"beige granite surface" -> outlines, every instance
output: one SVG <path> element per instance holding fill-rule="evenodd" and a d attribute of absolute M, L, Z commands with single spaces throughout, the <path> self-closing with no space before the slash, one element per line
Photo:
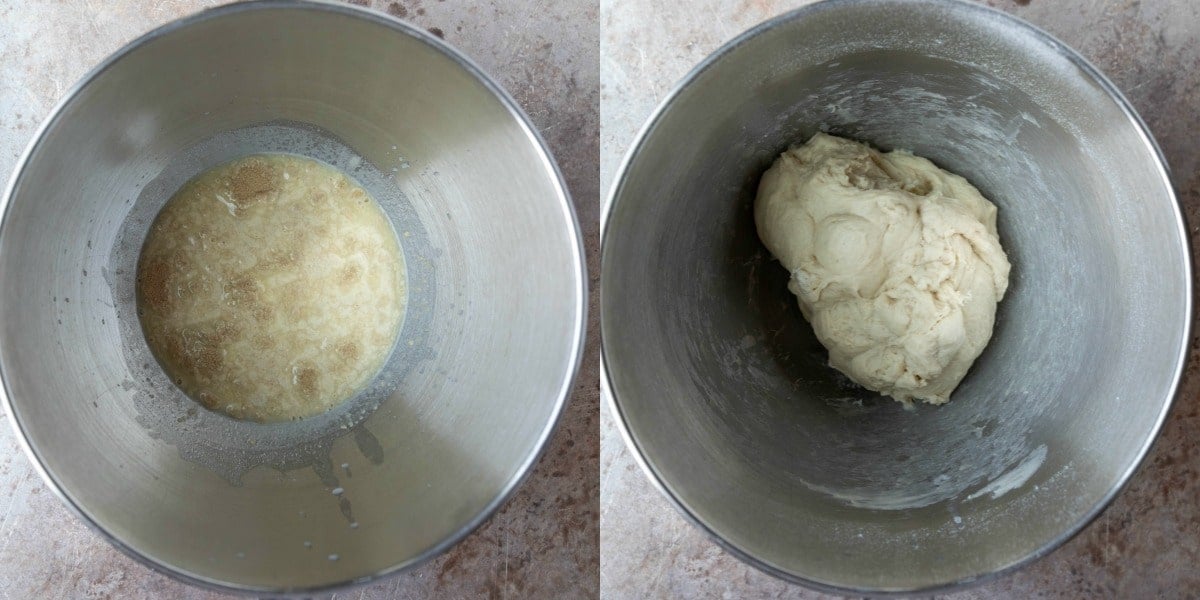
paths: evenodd
<path fill-rule="evenodd" d="M 1156 446 L 1128 488 L 1098 520 L 1054 554 L 1012 575 L 947 597 L 961 599 L 1030 598 L 1200 598 L 1200 357 L 1193 355 L 1176 405 Z M 988 5 L 1019 15 L 1050 31 L 1099 66 L 1124 91 L 1151 128 L 1173 168 L 1174 183 L 1192 225 L 1193 247 L 1200 247 L 1200 57 L 1200 2 L 1189 0 L 988 0 Z M 829 598 L 772 578 L 726 554 L 673 510 L 632 460 L 606 407 L 601 417 L 601 597 L 613 600 L 652 598 Z M 806 2 L 802 0 L 680 0 L 676 2 L 601 0 L 601 183 L 607 192 L 620 160 L 643 121 L 678 79 L 719 45 L 754 24 Z"/>
<path fill-rule="evenodd" d="M 674 512 L 633 463 L 606 411 L 598 414 L 594 278 L 591 338 L 571 407 L 536 472 L 496 517 L 451 552 L 409 574 L 335 596 L 350 598 L 594 597 L 600 584 L 605 598 L 818 598 L 824 596 L 769 578 L 724 553 Z M 803 2 L 768 0 L 678 2 L 622 1 L 448 2 L 407 0 L 403 2 L 360 2 L 435 30 L 497 77 L 518 99 L 551 144 L 573 192 L 587 241 L 590 271 L 595 272 L 599 186 L 594 172 L 598 160 L 605 190 L 636 129 L 676 80 L 718 45 L 753 24 Z M 1058 552 L 1022 571 L 954 598 L 1195 597 L 1200 594 L 1200 476 L 1200 364 L 1193 356 L 1178 404 L 1153 452 L 1128 489 L 1100 519 Z M 1173 167 L 1175 183 L 1192 224 L 1200 221 L 1200 3 L 1183 0 L 990 0 L 988 4 L 1024 16 L 1074 46 L 1115 80 L 1147 120 Z M 36 2 L 0 0 L 0 168 L 5 178 L 38 123 L 59 96 L 94 63 L 144 30 L 213 3 L 200 0 L 144 0 Z M 108 546 L 73 517 L 41 483 L 4 425 L 0 430 L 0 598 L 215 598 L 219 595 L 183 586 L 138 564 Z M 597 549 L 596 513 L 605 532 Z M 597 56 L 597 20 L 604 31 Z M 605 125 L 597 144 L 600 115 Z"/>
<path fill-rule="evenodd" d="M 335 598 L 590 598 L 598 595 L 598 410 L 596 314 L 593 309 L 587 350 L 571 403 L 549 447 L 531 477 L 493 519 L 451 551 L 416 570 L 372 585 L 335 594 Z M 354 1 L 423 26 L 469 55 L 514 95 L 550 144 L 571 188 L 585 235 L 590 265 L 594 272 L 598 235 L 598 6 L 594 0 L 479 1 L 405 0 L 390 2 Z M 121 45 L 157 25 L 220 2 L 205 0 L 0 0 L 0 180 L 5 181 L 41 119 L 80 76 Z M 180 584 L 139 564 L 114 549 L 76 519 L 42 483 L 20 450 L 7 422 L 0 425 L 0 599 L 107 598 L 216 598 L 224 596 Z"/>

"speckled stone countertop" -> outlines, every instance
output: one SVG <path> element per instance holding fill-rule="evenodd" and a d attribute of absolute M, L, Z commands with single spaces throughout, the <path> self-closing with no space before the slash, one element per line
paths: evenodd
<path fill-rule="evenodd" d="M 593 309 L 587 349 L 572 401 L 547 451 L 529 479 L 495 517 L 450 552 L 409 573 L 332 596 L 340 598 L 593 598 L 598 594 L 598 362 L 595 314 Z M 598 237 L 598 9 L 595 0 L 443 2 L 439 0 L 355 1 L 422 26 L 465 52 L 511 92 L 549 142 L 573 194 L 594 272 Z M 205 0 L 66 0 L 59 2 L 0 0 L 0 179 L 6 181 L 18 157 L 51 107 L 87 70 L 128 41 L 158 25 L 220 2 Z M 186 586 L 150 570 L 115 550 L 71 515 L 34 472 L 6 422 L 0 425 L 0 598 L 147 598 L 207 599 L 225 596 Z"/>
<path fill-rule="evenodd" d="M 1192 598 L 1200 596 L 1200 419 L 1200 356 L 1192 355 L 1177 403 L 1156 446 L 1129 486 L 1096 522 L 1052 555 L 1014 574 L 948 597 L 965 599 L 1022 598 Z M 1192 0 L 988 0 L 986 4 L 1022 17 L 1047 30 L 1091 60 L 1121 88 L 1152 129 L 1172 168 L 1175 187 L 1191 224 L 1194 249 L 1200 245 L 1200 5 Z M 601 597 L 614 600 L 650 598 L 828 598 L 775 579 L 729 556 L 673 510 L 633 461 L 606 407 L 601 417 Z M 691 0 L 664 2 L 602 0 L 601 13 L 601 183 L 607 191 L 620 160 L 642 123 L 677 80 L 721 44 L 754 24 L 807 2 L 794 0 Z"/>

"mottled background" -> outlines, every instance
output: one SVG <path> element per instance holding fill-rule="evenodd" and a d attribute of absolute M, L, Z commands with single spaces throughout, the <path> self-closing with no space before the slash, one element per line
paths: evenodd
<path fill-rule="evenodd" d="M 1200 596 L 1200 461 L 1197 443 L 1200 436 L 1200 356 L 1193 355 L 1176 405 L 1154 449 L 1125 492 L 1096 522 L 1054 554 L 1013 575 L 947 598 L 968 599 L 1019 598 L 1191 598 Z M 1193 0 L 988 0 L 986 4 L 1022 17 L 1047 30 L 1091 60 L 1123 90 L 1153 131 L 1173 170 L 1175 187 L 1192 226 L 1193 247 L 1200 247 L 1200 95 L 1200 3 Z M 674 511 L 633 462 L 606 407 L 601 418 L 601 597 L 614 600 L 649 598 L 828 598 L 767 576 L 728 555 Z M 808 2 L 801 0 L 681 0 L 672 2 L 601 0 L 601 183 L 607 192 L 620 160 L 640 126 L 660 100 L 687 71 L 724 42 L 758 22 Z"/>
<path fill-rule="evenodd" d="M 595 313 L 592 309 L 587 350 L 572 401 L 557 432 L 533 474 L 494 518 L 448 553 L 414 571 L 373 585 L 332 595 L 339 598 L 591 598 L 598 594 L 598 361 Z M 466 53 L 510 91 L 549 142 L 573 194 L 588 250 L 589 270 L 595 272 L 598 241 L 598 6 L 596 0 L 471 1 L 409 0 L 390 2 L 353 1 L 422 26 Z M 158 25 L 218 3 L 210 0 L 0 0 L 0 180 L 6 181 L 18 157 L 51 107 L 86 71 L 128 41 Z M 0 599 L 65 598 L 148 598 L 205 599 L 224 597 L 178 583 L 139 564 L 114 549 L 78 521 L 44 485 L 20 450 L 7 422 L 0 425 Z"/>
<path fill-rule="evenodd" d="M 676 514 L 634 465 L 607 413 L 598 414 L 594 278 L 590 340 L 573 400 L 560 429 L 530 479 L 496 517 L 451 552 L 412 572 L 376 585 L 335 595 L 347 598 L 594 597 L 600 584 L 606 598 L 818 598 L 823 596 L 774 580 L 724 553 Z M 598 198 L 641 123 L 674 82 L 712 50 L 747 27 L 804 2 L 772 0 L 717 1 L 513 0 L 406 0 L 398 2 L 357 2 L 424 26 L 466 52 L 511 91 L 547 138 L 567 178 L 583 225 L 591 272 L 596 273 Z M 1053 555 L 1014 575 L 953 596 L 957 598 L 1195 597 L 1200 594 L 1200 484 L 1197 442 L 1200 432 L 1200 375 L 1194 355 L 1178 402 L 1158 444 L 1125 493 L 1088 529 Z M 1192 224 L 1200 221 L 1200 4 L 1191 0 L 988 0 L 987 4 L 1025 17 L 1072 45 L 1114 79 L 1149 123 L 1173 169 L 1175 185 Z M 65 0 L 56 2 L 0 0 L 0 173 L 7 174 L 50 106 L 90 67 L 124 43 L 156 25 L 216 3 L 204 0 Z M 176 583 L 150 571 L 109 547 L 68 513 L 38 479 L 6 426 L 0 426 L 0 598 L 220 597 Z M 596 513 L 605 532 L 598 550 Z M 596 444 L 599 417 L 603 460 Z"/>

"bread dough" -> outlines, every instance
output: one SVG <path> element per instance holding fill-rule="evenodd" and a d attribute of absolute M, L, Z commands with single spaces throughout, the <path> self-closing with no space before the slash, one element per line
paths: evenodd
<path fill-rule="evenodd" d="M 925 159 L 900 150 L 882 154 L 861 143 L 821 133 L 782 154 L 761 179 L 755 204 L 756 231 L 767 248 L 791 273 L 789 288 L 830 356 L 830 365 L 861 385 L 909 405 L 915 399 L 934 404 L 945 403 L 991 337 L 997 305 L 1007 290 L 1010 266 L 996 231 L 996 207 L 962 177 L 946 172 Z"/>
<path fill-rule="evenodd" d="M 346 175 L 322 163 L 299 156 L 274 154 L 249 156 L 209 170 L 184 186 L 165 206 L 152 225 L 138 263 L 138 311 L 148 345 L 166 371 L 184 392 L 207 407 L 237 418 L 259 421 L 281 421 L 316 415 L 348 399 L 379 371 L 395 343 L 404 312 L 406 296 L 403 256 L 391 224 L 375 201 Z"/>

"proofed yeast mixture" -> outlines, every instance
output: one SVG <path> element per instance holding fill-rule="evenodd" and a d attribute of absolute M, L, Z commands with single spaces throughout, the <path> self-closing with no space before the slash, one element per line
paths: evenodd
<path fill-rule="evenodd" d="M 243 420 L 282 421 L 320 414 L 350 398 L 380 370 L 396 339 L 404 312 L 406 295 L 403 257 L 394 232 L 378 204 L 348 176 L 316 160 L 285 154 L 259 154 L 216 167 L 189 182 L 169 200 L 152 225 L 139 261 L 137 284 L 140 321 L 151 350 L 182 390 L 205 406 Z"/>

